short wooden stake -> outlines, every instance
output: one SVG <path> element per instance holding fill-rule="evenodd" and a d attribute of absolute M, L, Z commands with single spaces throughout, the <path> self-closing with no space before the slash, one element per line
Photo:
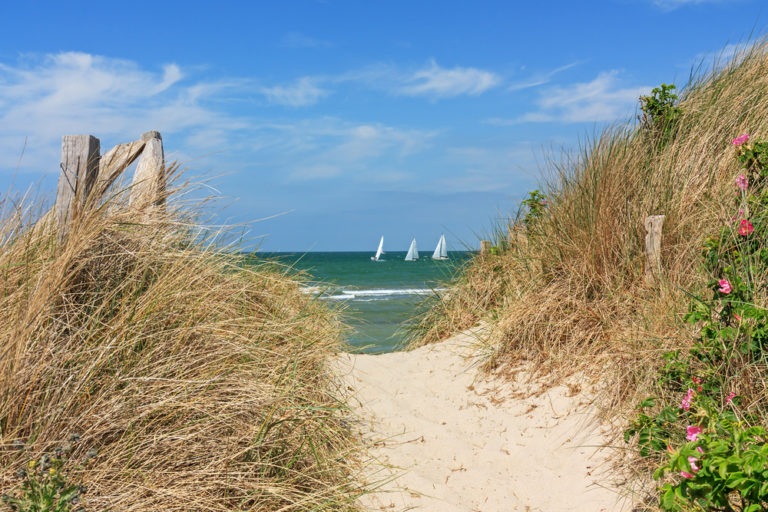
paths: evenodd
<path fill-rule="evenodd" d="M 489 254 L 491 250 L 491 241 L 487 240 L 481 240 L 481 244 L 480 253 L 483 254 Z"/>
<path fill-rule="evenodd" d="M 156 206 L 163 207 L 165 203 L 165 191 L 166 183 L 163 145 L 160 133 L 156 131 L 151 131 L 142 135 L 141 139 L 145 144 L 133 178 L 129 203 L 130 207 L 141 210 L 151 209 Z"/>
<path fill-rule="evenodd" d="M 67 135 L 62 138 L 61 172 L 58 185 L 56 202 L 54 208 L 61 239 L 67 231 L 67 224 L 81 211 L 98 175 L 100 152 L 100 140 L 90 135 Z"/>
<path fill-rule="evenodd" d="M 649 282 L 654 282 L 661 274 L 661 256 L 662 234 L 662 229 L 665 218 L 665 215 L 654 215 L 646 217 L 644 224 L 646 232 L 645 242 L 646 256 L 645 279 Z"/>

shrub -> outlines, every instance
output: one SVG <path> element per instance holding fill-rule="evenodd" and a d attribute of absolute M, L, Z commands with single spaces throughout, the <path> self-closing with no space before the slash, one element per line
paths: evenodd
<path fill-rule="evenodd" d="M 768 144 L 758 141 L 747 144 L 749 136 L 743 135 L 732 140 L 742 171 L 734 178 L 735 202 L 733 209 L 735 214 L 716 236 L 705 241 L 703 253 L 704 268 L 713 278 L 710 282 L 711 298 L 695 298 L 685 319 L 699 326 L 700 335 L 687 354 L 676 351 L 665 354 L 668 364 L 659 371 L 658 388 L 663 396 L 680 398 L 679 404 L 667 404 L 653 417 L 645 414 L 645 408 L 655 406 L 655 399 L 648 399 L 640 405 L 640 414 L 625 434 L 626 441 L 636 435 L 641 456 L 648 456 L 652 452 L 667 453 L 667 460 L 653 474 L 659 480 L 668 473 L 678 476 L 676 480 L 662 484 L 660 504 L 664 510 L 730 510 L 759 511 L 768 509 L 768 436 L 764 427 L 766 417 L 737 409 L 738 399 L 734 390 L 746 369 L 763 373 L 768 367 L 768 310 L 755 304 L 768 283 Z M 763 403 L 766 399 L 764 391 L 756 400 Z"/>
<path fill-rule="evenodd" d="M 543 215 L 548 203 L 547 196 L 538 190 L 529 192 L 529 197 L 521 202 L 522 204 L 527 210 L 522 222 L 527 227 L 532 228 L 534 225 Z"/>
<path fill-rule="evenodd" d="M 674 136 L 682 110 L 677 104 L 678 96 L 671 91 L 677 90 L 675 85 L 668 85 L 663 83 L 660 87 L 654 88 L 649 96 L 640 96 L 640 101 L 642 114 L 639 119 L 642 128 L 654 138 L 661 147 Z"/>

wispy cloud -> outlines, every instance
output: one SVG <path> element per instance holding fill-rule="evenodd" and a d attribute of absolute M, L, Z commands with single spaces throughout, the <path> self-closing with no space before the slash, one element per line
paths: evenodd
<path fill-rule="evenodd" d="M 332 178 L 343 175 L 357 181 L 375 182 L 380 181 L 382 165 L 397 168 L 398 163 L 429 148 L 431 140 L 436 136 L 436 132 L 392 127 L 381 123 L 353 123 L 335 118 L 322 118 L 313 120 L 306 120 L 296 124 L 282 127 L 281 136 L 287 145 L 287 151 L 296 158 L 293 170 L 289 174 L 289 181 Z M 388 175 L 391 182 L 394 175 L 390 172 Z M 396 174 L 401 178 L 405 176 L 402 172 Z"/>
<path fill-rule="evenodd" d="M 689 5 L 709 4 L 720 3 L 734 3 L 744 1 L 742 0 L 652 0 L 654 5 L 666 11 L 671 11 Z"/>
<path fill-rule="evenodd" d="M 444 192 L 481 191 L 487 192 L 508 189 L 511 177 L 518 177 L 527 174 L 532 180 L 536 173 L 537 167 L 534 146 L 529 142 L 522 141 L 510 146 L 498 147 L 462 146 L 449 148 L 446 152 L 446 156 L 451 165 L 462 167 L 462 172 L 440 177 L 433 182 L 433 187 Z"/>
<path fill-rule="evenodd" d="M 375 64 L 327 78 L 328 82 L 343 83 L 357 83 L 369 89 L 381 91 L 396 96 L 424 97 L 432 100 L 467 95 L 473 96 L 481 94 L 501 84 L 503 79 L 494 72 L 471 67 L 443 68 L 434 60 L 430 60 L 425 66 L 409 69 L 388 64 Z"/>
<path fill-rule="evenodd" d="M 390 65 L 379 64 L 334 75 L 319 75 L 302 77 L 287 85 L 262 86 L 257 90 L 273 104 L 296 107 L 313 105 L 333 92 L 333 88 L 351 84 L 358 84 L 375 91 L 380 91 L 397 96 L 423 97 L 432 100 L 456 97 L 466 95 L 475 96 L 499 85 L 502 80 L 500 76 L 492 72 L 470 67 L 443 68 L 432 59 L 426 66 L 409 71 Z M 552 74 L 561 70 L 554 70 Z M 561 68 L 565 69 L 571 65 Z"/>
<path fill-rule="evenodd" d="M 158 70 L 144 70 L 133 62 L 76 52 L 67 52 L 43 56 L 29 56 L 19 64 L 0 64 L 0 159 L 12 159 L 29 136 L 28 150 L 23 163 L 25 167 L 49 165 L 57 160 L 56 152 L 61 136 L 68 133 L 93 133 L 108 140 L 113 136 L 137 135 L 149 129 L 158 129 L 167 134 L 185 132 L 186 136 L 198 129 L 230 132 L 243 127 L 243 121 L 210 107 L 208 103 L 224 91 L 239 86 L 234 82 L 201 82 L 185 84 L 183 71 L 176 64 L 169 64 Z M 9 160 L 0 160 L 0 166 L 9 167 Z"/>
<path fill-rule="evenodd" d="M 686 65 L 696 67 L 700 66 L 704 72 L 721 69 L 733 61 L 740 61 L 749 53 L 750 47 L 744 44 L 729 44 L 717 51 L 699 53 Z"/>
<path fill-rule="evenodd" d="M 486 122 L 496 125 L 510 125 L 525 122 L 561 122 L 565 123 L 614 121 L 628 117 L 637 102 L 640 95 L 647 94 L 652 88 L 647 86 L 622 86 L 618 70 L 599 73 L 597 77 L 589 82 L 577 83 L 565 86 L 552 86 L 542 90 L 536 103 L 539 109 L 514 119 L 491 118 Z"/>
<path fill-rule="evenodd" d="M 320 79 L 311 77 L 301 77 L 292 84 L 283 86 L 263 87 L 259 90 L 273 103 L 294 107 L 312 105 L 316 103 L 320 99 L 328 95 L 329 92 L 320 88 L 317 84 Z"/>
<path fill-rule="evenodd" d="M 334 46 L 331 42 L 308 36 L 300 32 L 292 31 L 283 35 L 280 41 L 280 46 L 288 48 L 328 48 Z"/>
<path fill-rule="evenodd" d="M 195 167 L 214 168 L 221 172 L 235 172 L 246 181 L 258 173 L 259 180 L 276 189 L 291 190 L 307 182 L 307 194 L 341 187 L 374 189 L 384 185 L 393 189 L 468 190 L 497 190 L 506 183 L 504 162 L 510 159 L 505 147 L 485 153 L 446 154 L 441 131 L 388 124 L 372 120 L 348 120 L 336 117 L 299 117 L 301 111 L 265 109 L 252 101 L 254 94 L 283 105 L 305 105 L 316 101 L 340 84 L 331 77 L 305 77 L 288 84 L 265 87 L 250 79 L 224 78 L 214 81 L 201 80 L 195 73 L 173 63 L 155 68 L 143 67 L 134 62 L 82 53 L 63 53 L 44 56 L 26 56 L 21 61 L 0 63 L 0 170 L 9 171 L 15 167 L 26 137 L 30 137 L 22 166 L 27 171 L 56 173 L 62 134 L 93 133 L 102 140 L 103 151 L 153 128 L 161 131 L 170 151 L 169 158 L 195 162 Z M 432 98 L 456 94 L 478 94 L 496 79 L 463 72 L 472 68 L 443 69 L 435 64 L 428 67 L 432 74 L 400 72 L 379 91 L 393 95 L 404 94 L 399 87 L 421 85 L 422 89 L 409 93 Z M 443 162 L 439 180 L 422 171 L 434 161 Z M 273 198 L 276 204 L 283 202 L 293 207 L 298 199 L 285 195 Z M 266 209 L 272 196 L 264 193 L 260 200 Z M 197 159 L 208 154 L 216 154 L 215 161 Z M 420 83 L 407 82 L 418 75 Z M 233 185 L 233 195 L 241 190 Z"/>
<path fill-rule="evenodd" d="M 582 63 L 582 61 L 577 61 L 561 66 L 550 71 L 537 73 L 523 80 L 513 83 L 507 87 L 507 91 L 515 91 L 544 85 L 551 82 L 552 78 L 558 74 L 574 67 Z"/>
<path fill-rule="evenodd" d="M 492 72 L 466 67 L 442 68 L 433 60 L 424 68 L 416 71 L 401 80 L 405 82 L 395 89 L 400 94 L 415 96 L 427 96 L 437 98 L 455 97 L 461 95 L 475 95 L 480 94 L 498 85 L 501 81 L 500 77 Z"/>

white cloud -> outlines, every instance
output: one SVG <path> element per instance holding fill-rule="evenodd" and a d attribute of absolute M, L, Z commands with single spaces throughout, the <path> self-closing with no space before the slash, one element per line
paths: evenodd
<path fill-rule="evenodd" d="M 576 61 L 559 67 L 547 72 L 537 73 L 523 80 L 511 84 L 507 89 L 509 91 L 515 91 L 540 86 L 549 83 L 555 75 L 572 68 L 580 64 L 580 61 Z"/>
<path fill-rule="evenodd" d="M 251 81 L 237 79 L 199 80 L 192 72 L 174 64 L 149 69 L 134 62 L 82 53 L 71 52 L 44 56 L 27 56 L 20 61 L 0 63 L 0 170 L 9 171 L 16 167 L 18 157 L 28 137 L 22 168 L 30 172 L 57 174 L 62 134 L 92 133 L 101 139 L 103 152 L 116 143 L 126 142 L 153 128 L 163 133 L 169 155 L 199 167 L 248 177 L 259 172 L 259 179 L 277 186 L 310 180 L 336 180 L 340 183 L 412 187 L 414 183 L 432 182 L 428 173 L 422 172 L 430 160 L 443 158 L 438 131 L 406 128 L 369 120 L 349 121 L 334 117 L 297 118 L 294 112 L 280 114 L 259 108 L 252 96 L 266 94 L 271 101 L 297 105 L 315 101 L 327 93 L 320 85 L 337 83 L 330 77 L 306 77 L 284 86 L 264 88 Z M 434 74 L 421 79 L 425 95 L 476 94 L 488 85 L 487 79 L 457 81 L 464 85 L 447 87 L 448 79 L 439 79 L 445 70 L 433 65 Z M 384 91 L 393 95 L 413 74 L 400 73 L 385 86 Z M 479 180 L 475 177 L 460 187 L 495 187 L 496 176 Z M 442 178 L 462 173 L 470 164 L 452 168 L 448 160 Z M 204 159 L 208 155 L 215 155 L 213 160 Z"/>
<path fill-rule="evenodd" d="M 75 133 L 93 133 L 104 142 L 125 142 L 127 137 L 138 137 L 144 130 L 157 129 L 166 134 L 184 133 L 187 138 L 195 132 L 217 134 L 209 144 L 244 126 L 243 121 L 210 107 L 206 104 L 217 95 L 240 84 L 233 82 L 184 84 L 184 74 L 179 66 L 171 63 L 156 71 L 143 69 L 133 62 L 77 52 L 66 52 L 52 55 L 28 57 L 17 65 L 0 63 L 0 168 L 15 167 L 15 160 L 27 137 L 29 145 L 21 166 L 38 170 L 49 169 L 55 172 L 61 135 Z M 206 139 L 198 133 L 196 148 L 208 149 L 204 143 Z"/>
<path fill-rule="evenodd" d="M 689 67 L 700 68 L 700 71 L 705 73 L 711 71 L 716 71 L 722 69 L 734 61 L 738 62 L 745 58 L 751 50 L 750 46 L 743 44 L 729 44 L 719 50 L 710 52 L 698 53 L 687 66 Z"/>
<path fill-rule="evenodd" d="M 532 180 L 537 174 L 537 162 L 533 143 L 522 141 L 509 146 L 497 147 L 461 146 L 449 148 L 446 152 L 446 156 L 451 165 L 459 166 L 463 172 L 438 178 L 433 183 L 433 187 L 443 192 L 490 191 L 497 191 L 509 188 L 511 177 L 518 177 L 528 175 Z"/>
<path fill-rule="evenodd" d="M 652 89 L 647 86 L 637 86 L 625 87 L 621 86 L 618 71 L 600 72 L 597 77 L 589 82 L 577 83 L 565 86 L 552 86 L 542 90 L 537 101 L 538 111 L 530 112 L 516 119 L 493 118 L 486 121 L 492 124 L 509 125 L 524 122 L 563 122 L 567 123 L 584 122 L 608 122 L 627 118 L 637 104 L 639 96 L 646 94 Z"/>
<path fill-rule="evenodd" d="M 289 175 L 289 181 L 332 178 L 343 174 L 358 181 L 374 182 L 380 181 L 377 169 L 382 162 L 394 163 L 392 167 L 397 167 L 396 163 L 427 149 L 436 133 L 418 130 L 405 130 L 378 123 L 361 124 L 348 122 L 334 118 L 322 118 L 285 126 L 280 128 L 280 143 L 284 146 L 282 150 L 296 157 L 296 163 Z"/>
<path fill-rule="evenodd" d="M 328 95 L 328 91 L 323 90 L 317 84 L 318 79 L 310 77 L 301 77 L 292 84 L 284 86 L 262 87 L 260 91 L 268 98 L 270 102 L 282 105 L 297 107 L 315 104 L 320 99 Z"/>
<path fill-rule="evenodd" d="M 494 73 L 474 68 L 455 67 L 450 69 L 442 68 L 433 59 L 428 66 L 411 74 L 403 79 L 404 83 L 396 89 L 401 94 L 415 96 L 429 96 L 438 98 L 453 97 L 466 94 L 471 95 L 480 94 L 498 85 L 501 81 L 500 77 Z"/>
<path fill-rule="evenodd" d="M 671 11 L 687 5 L 693 5 L 731 2 L 732 3 L 743 1 L 744 0 L 653 0 L 654 5 L 666 11 Z"/>
<path fill-rule="evenodd" d="M 292 31 L 283 35 L 280 41 L 280 46 L 291 48 L 305 48 L 332 47 L 333 43 L 308 36 L 300 32 Z"/>

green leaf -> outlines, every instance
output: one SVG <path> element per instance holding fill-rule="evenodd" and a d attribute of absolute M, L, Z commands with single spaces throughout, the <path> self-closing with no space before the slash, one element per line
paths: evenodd
<path fill-rule="evenodd" d="M 663 509 L 668 510 L 679 510 L 676 506 L 675 500 L 675 496 L 674 492 L 671 488 L 667 488 L 667 490 L 662 494 L 661 498 L 660 503 Z"/>

